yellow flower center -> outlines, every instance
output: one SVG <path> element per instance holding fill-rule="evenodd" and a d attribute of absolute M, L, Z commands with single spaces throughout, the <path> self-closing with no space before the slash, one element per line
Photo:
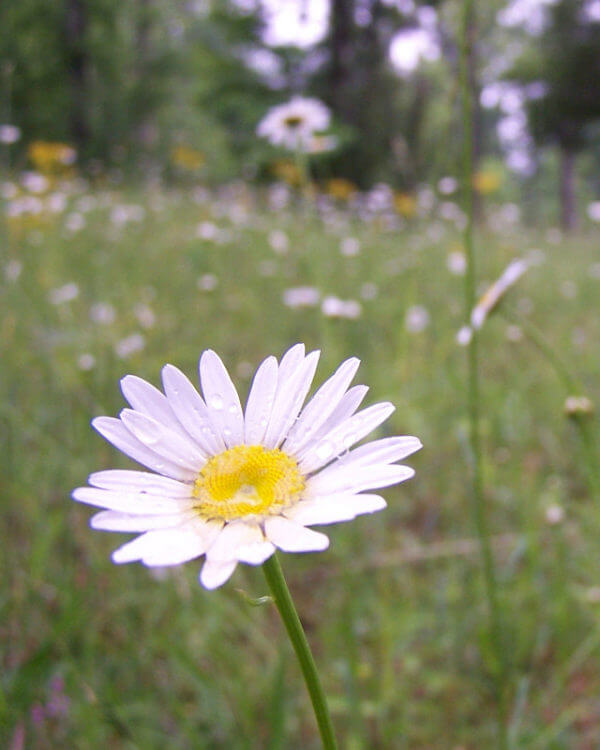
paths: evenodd
<path fill-rule="evenodd" d="M 260 445 L 238 445 L 209 459 L 201 471 L 194 484 L 193 494 L 197 501 L 195 508 L 203 518 L 228 521 L 252 515 L 274 515 L 297 501 L 305 487 L 304 479 L 295 460 L 278 449 L 269 450 Z"/>
<path fill-rule="evenodd" d="M 289 128 L 294 129 L 299 127 L 303 123 L 303 118 L 298 116 L 290 116 L 284 119 L 284 124 Z"/>

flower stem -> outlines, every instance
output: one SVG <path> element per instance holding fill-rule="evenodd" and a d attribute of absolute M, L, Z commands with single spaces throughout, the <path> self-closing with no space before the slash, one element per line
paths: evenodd
<path fill-rule="evenodd" d="M 278 610 L 280 614 L 295 652 L 310 696 L 323 745 L 324 750 L 336 750 L 337 746 L 333 726 L 327 705 L 325 694 L 321 685 L 315 662 L 277 557 L 274 553 L 262 566 L 266 578 Z"/>
<path fill-rule="evenodd" d="M 482 451 L 480 423 L 480 379 L 478 345 L 478 332 L 474 331 L 468 346 L 468 401 L 469 433 L 472 467 L 472 513 L 479 544 L 489 619 L 490 635 L 495 660 L 493 675 L 495 687 L 498 730 L 497 743 L 500 750 L 507 748 L 507 689 L 508 673 L 495 565 L 491 547 L 484 492 Z M 463 155 L 462 160 L 466 221 L 464 239 L 467 268 L 465 279 L 465 303 L 467 324 L 476 303 L 476 275 L 474 237 L 474 197 L 472 176 L 473 168 L 473 109 L 469 67 L 472 56 L 474 13 L 473 0 L 463 0 L 463 13 L 461 27 L 460 84 L 462 95 L 463 141 Z"/>

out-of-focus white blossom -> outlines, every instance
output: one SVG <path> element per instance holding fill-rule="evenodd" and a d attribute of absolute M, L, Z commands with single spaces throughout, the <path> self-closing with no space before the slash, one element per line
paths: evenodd
<path fill-rule="evenodd" d="M 334 317 L 350 319 L 356 319 L 360 317 L 362 313 L 362 307 L 360 302 L 351 299 L 347 300 L 343 300 L 335 296 L 331 295 L 324 298 L 321 305 L 321 312 L 327 317 Z"/>
<path fill-rule="evenodd" d="M 415 305 L 408 308 L 405 315 L 405 328 L 410 333 L 419 333 L 426 329 L 430 322 L 430 316 L 428 311 L 423 305 Z"/>
<path fill-rule="evenodd" d="M 117 342 L 115 346 L 115 352 L 118 357 L 124 359 L 135 353 L 143 350 L 145 346 L 145 339 L 140 333 L 135 333 Z"/>
<path fill-rule="evenodd" d="M 50 302 L 55 305 L 63 304 L 71 301 L 75 299 L 79 296 L 79 287 L 75 282 L 70 282 L 62 286 L 54 289 L 50 291 L 48 297 Z"/>
<path fill-rule="evenodd" d="M 317 287 L 305 286 L 285 289 L 283 293 L 283 301 L 286 306 L 292 309 L 307 307 L 314 307 L 318 305 L 320 300 L 321 294 Z"/>

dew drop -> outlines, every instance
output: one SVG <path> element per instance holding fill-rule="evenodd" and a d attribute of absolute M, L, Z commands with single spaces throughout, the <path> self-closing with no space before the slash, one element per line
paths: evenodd
<path fill-rule="evenodd" d="M 316 450 L 317 456 L 321 459 L 326 459 L 333 455 L 333 448 L 332 444 L 328 441 L 324 441 L 317 446 Z"/>
<path fill-rule="evenodd" d="M 349 432 L 342 436 L 342 443 L 346 450 L 347 450 L 352 446 L 355 441 L 355 437 L 353 433 Z"/>
<path fill-rule="evenodd" d="M 159 441 L 159 437 L 155 431 L 147 429 L 138 426 L 134 434 L 143 444 L 147 446 L 151 446 L 156 445 Z"/>
<path fill-rule="evenodd" d="M 235 404 L 231 404 L 228 409 L 228 412 L 231 414 L 236 414 L 238 410 L 236 405 Z"/>
<path fill-rule="evenodd" d="M 221 396 L 217 394 L 216 394 L 211 397 L 211 398 L 209 402 L 212 408 L 216 410 L 222 410 L 224 405 L 223 400 Z"/>

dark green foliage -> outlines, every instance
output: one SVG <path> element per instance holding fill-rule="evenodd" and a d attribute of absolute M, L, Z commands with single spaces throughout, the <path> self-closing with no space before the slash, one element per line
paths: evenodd
<path fill-rule="evenodd" d="M 535 45 L 530 45 L 507 76 L 524 84 L 542 82 L 546 88 L 544 96 L 530 100 L 528 107 L 532 132 L 539 144 L 554 142 L 567 151 L 578 151 L 585 145 L 588 126 L 600 118 L 600 22 L 585 17 L 585 0 L 562 0 L 549 9 L 550 21 L 547 29 Z"/>

